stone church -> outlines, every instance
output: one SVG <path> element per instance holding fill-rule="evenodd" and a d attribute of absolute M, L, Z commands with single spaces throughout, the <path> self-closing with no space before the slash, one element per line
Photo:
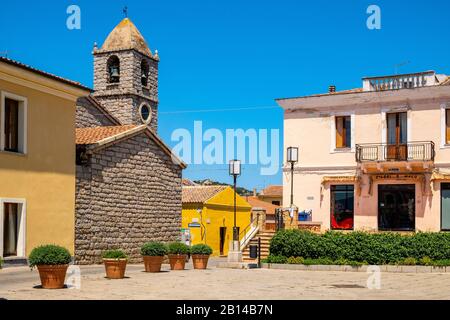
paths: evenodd
<path fill-rule="evenodd" d="M 77 180 L 76 197 L 75 260 L 78 264 L 101 263 L 101 253 L 108 249 L 124 249 L 132 262 L 140 261 L 140 246 L 149 240 L 174 241 L 180 238 L 182 199 L 182 170 L 187 166 L 173 154 L 169 148 L 157 135 L 158 123 L 158 68 L 159 58 L 157 52 L 152 53 L 142 35 L 131 21 L 126 17 L 109 35 L 101 48 L 94 46 L 94 92 L 89 96 L 79 99 L 77 104 L 76 123 L 76 176 Z"/>

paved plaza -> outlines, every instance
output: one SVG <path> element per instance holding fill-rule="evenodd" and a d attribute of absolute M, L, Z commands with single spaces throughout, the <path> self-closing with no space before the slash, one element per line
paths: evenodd
<path fill-rule="evenodd" d="M 11 299 L 131 299 L 180 299 L 184 300 L 207 299 L 219 300 L 302 299 L 450 299 L 450 274 L 428 273 L 381 273 L 381 289 L 367 289 L 367 280 L 370 275 L 363 272 L 303 271 L 263 269 L 224 269 L 216 267 L 218 260 L 213 260 L 208 270 L 192 270 L 191 262 L 187 264 L 188 270 L 182 271 L 169 271 L 169 265 L 163 265 L 163 272 L 157 274 L 143 273 L 143 265 L 131 265 L 127 267 L 127 278 L 122 280 L 110 280 L 105 278 L 103 266 L 81 266 L 81 289 L 46 290 L 39 288 L 40 281 L 37 270 L 30 271 L 28 267 L 17 267 L 0 270 L 0 298 Z"/>

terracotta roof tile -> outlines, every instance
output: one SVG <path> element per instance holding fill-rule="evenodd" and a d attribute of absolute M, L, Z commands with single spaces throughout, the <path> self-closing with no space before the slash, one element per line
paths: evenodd
<path fill-rule="evenodd" d="M 261 200 L 256 196 L 247 196 L 246 199 L 247 202 L 251 205 L 253 209 L 257 208 L 261 208 L 266 210 L 266 214 L 275 214 L 275 209 L 279 208 L 279 206 L 274 205 L 270 203 Z"/>
<path fill-rule="evenodd" d="M 128 131 L 137 127 L 136 125 L 123 125 L 121 126 L 110 126 L 100 127 L 84 128 L 80 128 L 76 129 L 76 145 L 84 145 L 93 144 L 98 142 L 102 140 Z"/>
<path fill-rule="evenodd" d="M 78 82 L 73 81 L 41 70 L 35 68 L 20 62 L 4 57 L 0 57 L 0 62 L 2 62 L 30 71 L 61 82 L 80 88 L 84 90 L 90 91 L 92 92 L 93 90 L 85 86 Z"/>
<path fill-rule="evenodd" d="M 182 193 L 182 203 L 203 203 L 210 199 L 217 194 L 227 188 L 227 186 L 183 186 Z"/>
<path fill-rule="evenodd" d="M 267 196 L 282 196 L 283 194 L 283 186 L 275 185 L 270 185 L 262 191 L 262 195 Z"/>

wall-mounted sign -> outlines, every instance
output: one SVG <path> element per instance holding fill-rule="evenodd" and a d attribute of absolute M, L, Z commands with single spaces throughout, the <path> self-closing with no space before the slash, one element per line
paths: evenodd
<path fill-rule="evenodd" d="M 196 222 L 188 224 L 188 227 L 191 228 L 199 228 L 201 227 L 200 223 Z"/>
<path fill-rule="evenodd" d="M 413 174 L 376 174 L 378 175 L 373 175 L 372 178 L 374 180 L 419 180 L 423 178 L 423 175 Z"/>

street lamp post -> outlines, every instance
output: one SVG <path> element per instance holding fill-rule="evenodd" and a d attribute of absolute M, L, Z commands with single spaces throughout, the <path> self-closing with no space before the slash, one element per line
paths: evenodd
<path fill-rule="evenodd" d="M 291 167 L 291 189 L 290 204 L 290 208 L 293 208 L 294 203 L 293 192 L 293 186 L 294 170 L 294 166 L 298 161 L 298 155 L 299 149 L 296 147 L 288 147 L 287 152 L 287 162 L 290 163 Z"/>
<path fill-rule="evenodd" d="M 241 175 L 241 161 L 239 160 L 231 160 L 229 164 L 229 173 L 232 177 L 233 175 L 234 187 L 234 218 L 233 237 L 233 241 L 239 241 L 239 235 L 237 227 L 236 216 L 236 210 L 237 212 L 236 205 L 236 191 L 237 177 Z"/>

